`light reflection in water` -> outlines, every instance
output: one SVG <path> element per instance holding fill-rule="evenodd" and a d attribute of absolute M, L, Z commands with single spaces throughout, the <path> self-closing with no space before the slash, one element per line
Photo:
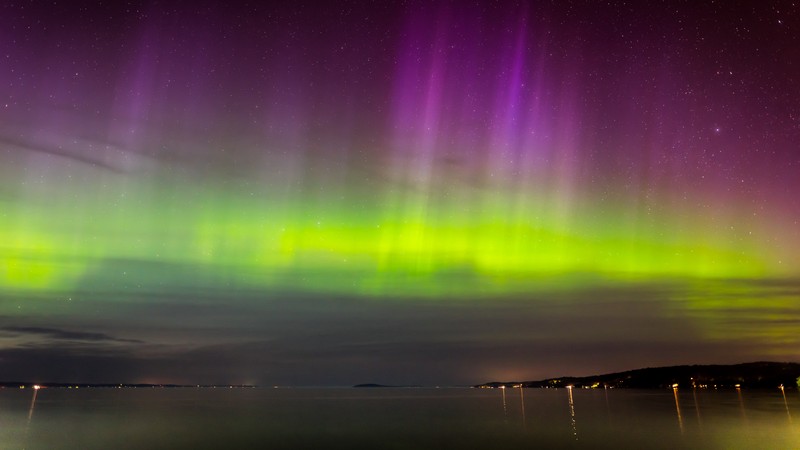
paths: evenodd
<path fill-rule="evenodd" d="M 788 405 L 787 399 L 785 393 L 784 386 L 780 384 L 779 388 L 781 392 L 783 399 L 784 404 L 789 422 L 790 423 L 792 423 L 792 419 Z"/>
<path fill-rule="evenodd" d="M 746 425 L 748 422 L 742 395 L 741 391 L 741 387 L 738 385 L 736 385 L 736 390 L 742 417 Z"/>
<path fill-rule="evenodd" d="M 503 411 L 504 415 L 504 420 L 508 421 L 507 420 L 508 414 L 507 410 L 507 406 L 505 390 L 505 386 L 500 386 L 500 390 L 502 394 Z"/>
<path fill-rule="evenodd" d="M 574 386 L 567 386 L 569 405 L 573 435 L 576 441 L 578 440 L 575 412 L 574 406 L 573 395 L 572 391 Z"/>
<path fill-rule="evenodd" d="M 702 422 L 697 396 L 697 388 L 695 387 L 694 386 L 692 391 L 693 395 L 694 407 L 696 412 L 698 425 L 701 430 L 702 428 Z"/>
<path fill-rule="evenodd" d="M 33 387 L 33 394 L 30 405 L 27 418 L 24 435 L 24 443 L 23 450 L 27 447 L 28 436 L 33 414 L 34 412 L 37 396 L 40 386 L 35 384 Z"/>
<path fill-rule="evenodd" d="M 519 388 L 520 393 L 521 405 L 522 420 L 523 426 L 526 426 L 525 410 L 524 395 L 524 389 L 521 385 Z"/>
<path fill-rule="evenodd" d="M 411 390 L 396 392 L 359 392 L 355 401 L 349 391 L 283 390 L 252 390 L 244 396 L 213 390 L 169 389 L 143 392 L 128 390 L 119 395 L 100 389 L 76 395 L 60 390 L 40 390 L 47 403 L 39 406 L 38 391 L 0 389 L 0 418 L 13 417 L 13 421 L 0 420 L 0 449 L 67 448 L 62 440 L 69 433 L 70 447 L 76 449 L 151 448 L 157 439 L 163 448 L 197 448 L 190 444 L 208 440 L 208 448 L 249 448 L 245 443 L 264 442 L 263 448 L 324 448 L 329 447 L 346 448 L 351 435 L 378 442 L 386 436 L 396 439 L 400 448 L 434 449 L 447 440 L 455 420 L 465 425 L 457 430 L 466 442 L 494 442 L 494 448 L 623 448 L 706 448 L 711 449 L 798 448 L 800 433 L 790 413 L 789 398 L 796 399 L 791 386 L 778 397 L 775 391 L 748 391 L 747 403 L 743 403 L 744 391 L 725 389 L 710 393 L 699 388 L 691 393 L 676 388 L 670 400 L 667 389 L 644 395 L 638 390 L 610 389 L 606 392 L 567 390 L 568 411 L 563 409 L 564 391 L 557 389 L 526 389 L 519 393 L 520 406 L 525 415 L 523 428 L 516 420 L 509 387 L 500 390 L 503 411 L 498 410 L 497 391 Z M 574 395 L 582 395 L 582 429 L 578 435 Z M 682 417 L 686 400 L 692 400 L 698 422 Z M 398 418 L 408 421 L 409 427 L 420 426 L 417 435 L 396 426 Z M 309 446 L 308 423 L 322 423 Z M 197 419 L 212 423 L 225 414 L 218 427 L 197 427 Z M 377 400 L 392 414 L 374 414 Z M 86 428 L 89 419 L 97 433 L 71 433 Z M 747 411 L 748 426 L 743 426 L 740 405 Z M 605 413 L 612 399 L 616 404 L 609 419 Z M 138 430 L 120 437 L 120 430 Z M 779 407 L 778 398 L 785 398 L 783 410 Z M 444 408 L 441 402 L 457 402 Z M 527 423 L 527 416 L 534 417 L 530 427 Z M 370 435 L 361 430 L 365 422 Z M 252 414 L 260 414 L 259 420 L 252 420 Z"/>
<path fill-rule="evenodd" d="M 30 421 L 31 421 L 35 406 L 35 404 L 38 392 L 41 386 L 35 385 L 33 387 L 33 394 L 30 406 L 27 421 L 28 419 L 28 425 L 30 425 Z"/>
<path fill-rule="evenodd" d="M 673 392 L 675 403 L 677 414 L 677 418 L 681 434 L 684 434 L 684 427 L 681 412 L 678 394 L 678 388 L 677 386 L 673 386 Z"/>

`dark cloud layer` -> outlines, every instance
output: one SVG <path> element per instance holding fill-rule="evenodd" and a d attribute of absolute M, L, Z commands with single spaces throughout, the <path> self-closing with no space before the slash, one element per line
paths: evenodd
<path fill-rule="evenodd" d="M 363 382 L 402 384 L 470 384 L 493 379 L 526 379 L 573 374 L 577 375 L 667 364 L 704 363 L 728 363 L 765 358 L 757 341 L 715 339 L 707 320 L 697 320 L 695 310 L 676 306 L 676 295 L 688 292 L 685 287 L 636 285 L 599 287 L 589 292 L 566 292 L 484 301 L 419 301 L 376 300 L 303 294 L 267 294 L 257 302 L 237 302 L 222 308 L 230 300 L 219 298 L 196 310 L 171 303 L 122 301 L 112 306 L 103 303 L 103 318 L 84 328 L 117 329 L 115 334 L 140 336 L 140 340 L 122 339 L 106 332 L 74 331 L 67 328 L 18 325 L 2 327 L 4 335 L 25 336 L 35 344 L 0 350 L 6 377 L 54 381 L 228 383 L 296 385 L 347 385 Z M 752 334 L 768 325 L 758 320 L 736 324 L 744 334 Z M 46 319 L 53 324 L 72 322 L 70 317 Z M 725 327 L 726 310 L 716 316 Z M 174 318 L 185 308 L 179 321 Z"/>
<path fill-rule="evenodd" d="M 83 341 L 107 343 L 142 343 L 142 341 L 134 339 L 123 339 L 114 337 L 103 333 L 85 332 L 43 327 L 19 326 L 4 326 L 0 328 L 0 333 L 15 336 L 32 336 L 60 341 Z"/>

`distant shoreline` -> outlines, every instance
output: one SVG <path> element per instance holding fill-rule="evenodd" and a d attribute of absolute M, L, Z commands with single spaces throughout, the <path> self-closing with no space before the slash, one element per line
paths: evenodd
<path fill-rule="evenodd" d="M 494 381 L 473 385 L 387 385 L 375 383 L 365 383 L 348 386 L 335 386 L 341 388 L 374 389 L 413 388 L 520 388 L 623 388 L 644 389 L 677 388 L 723 389 L 727 388 L 800 389 L 800 363 L 774 362 L 754 362 L 730 365 L 686 365 L 636 369 L 627 371 L 579 377 L 567 376 L 531 381 Z M 245 384 L 181 384 L 167 383 L 163 384 L 145 383 L 82 383 L 15 381 L 0 381 L 0 389 L 29 389 L 52 388 L 77 389 L 84 388 L 119 389 L 144 388 L 189 388 L 220 389 L 286 388 L 300 388 L 312 386 L 264 386 Z M 334 386 L 313 386 L 316 388 L 333 388 Z"/>
<path fill-rule="evenodd" d="M 581 377 L 568 376 L 532 381 L 495 381 L 474 385 L 475 388 L 630 388 L 646 389 L 687 387 L 698 388 L 773 388 L 797 389 L 800 385 L 800 363 L 768 362 L 753 362 L 730 365 L 687 365 L 637 369 L 628 371 Z"/>

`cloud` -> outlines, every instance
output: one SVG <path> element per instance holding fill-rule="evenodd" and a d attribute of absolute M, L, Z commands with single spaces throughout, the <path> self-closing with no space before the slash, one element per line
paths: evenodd
<path fill-rule="evenodd" d="M 470 384 L 493 380 L 519 380 L 620 371 L 641 367 L 679 364 L 734 363 L 767 359 L 793 360 L 796 347 L 796 297 L 780 295 L 792 286 L 787 282 L 766 291 L 759 286 L 741 293 L 724 283 L 690 286 L 678 284 L 646 284 L 612 285 L 503 298 L 463 300 L 397 299 L 370 300 L 366 298 L 284 291 L 237 297 L 235 302 L 213 289 L 199 296 L 162 293 L 144 301 L 131 296 L 110 306 L 101 294 L 85 300 L 84 309 L 103 312 L 102 322 L 66 315 L 53 317 L 46 323 L 7 315 L 5 323 L 16 320 L 16 326 L 0 326 L 0 332 L 16 338 L 16 344 L 0 350 L 3 367 L 12 367 L 17 378 L 82 381 L 210 383 L 250 383 L 266 385 L 350 385 L 362 382 L 393 384 Z M 117 338 L 116 334 L 141 338 L 142 342 Z M 198 304 L 187 308 L 193 298 Z"/>
<path fill-rule="evenodd" d="M 16 336 L 36 336 L 49 339 L 64 341 L 82 341 L 95 342 L 118 343 L 144 343 L 140 340 L 119 338 L 102 333 L 66 330 L 58 328 L 25 326 L 6 326 L 0 327 L 0 331 Z"/>

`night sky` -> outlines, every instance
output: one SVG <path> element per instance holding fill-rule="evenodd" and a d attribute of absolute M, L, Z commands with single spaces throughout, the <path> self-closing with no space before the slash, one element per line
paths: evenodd
<path fill-rule="evenodd" d="M 800 16 L 800 6 L 792 2 L 397 1 L 239 2 L 5 1 L 0 8 L 0 380 L 94 382 L 255 383 L 264 385 L 447 384 L 588 374 L 658 365 L 742 362 L 756 360 L 800 361 Z"/>

